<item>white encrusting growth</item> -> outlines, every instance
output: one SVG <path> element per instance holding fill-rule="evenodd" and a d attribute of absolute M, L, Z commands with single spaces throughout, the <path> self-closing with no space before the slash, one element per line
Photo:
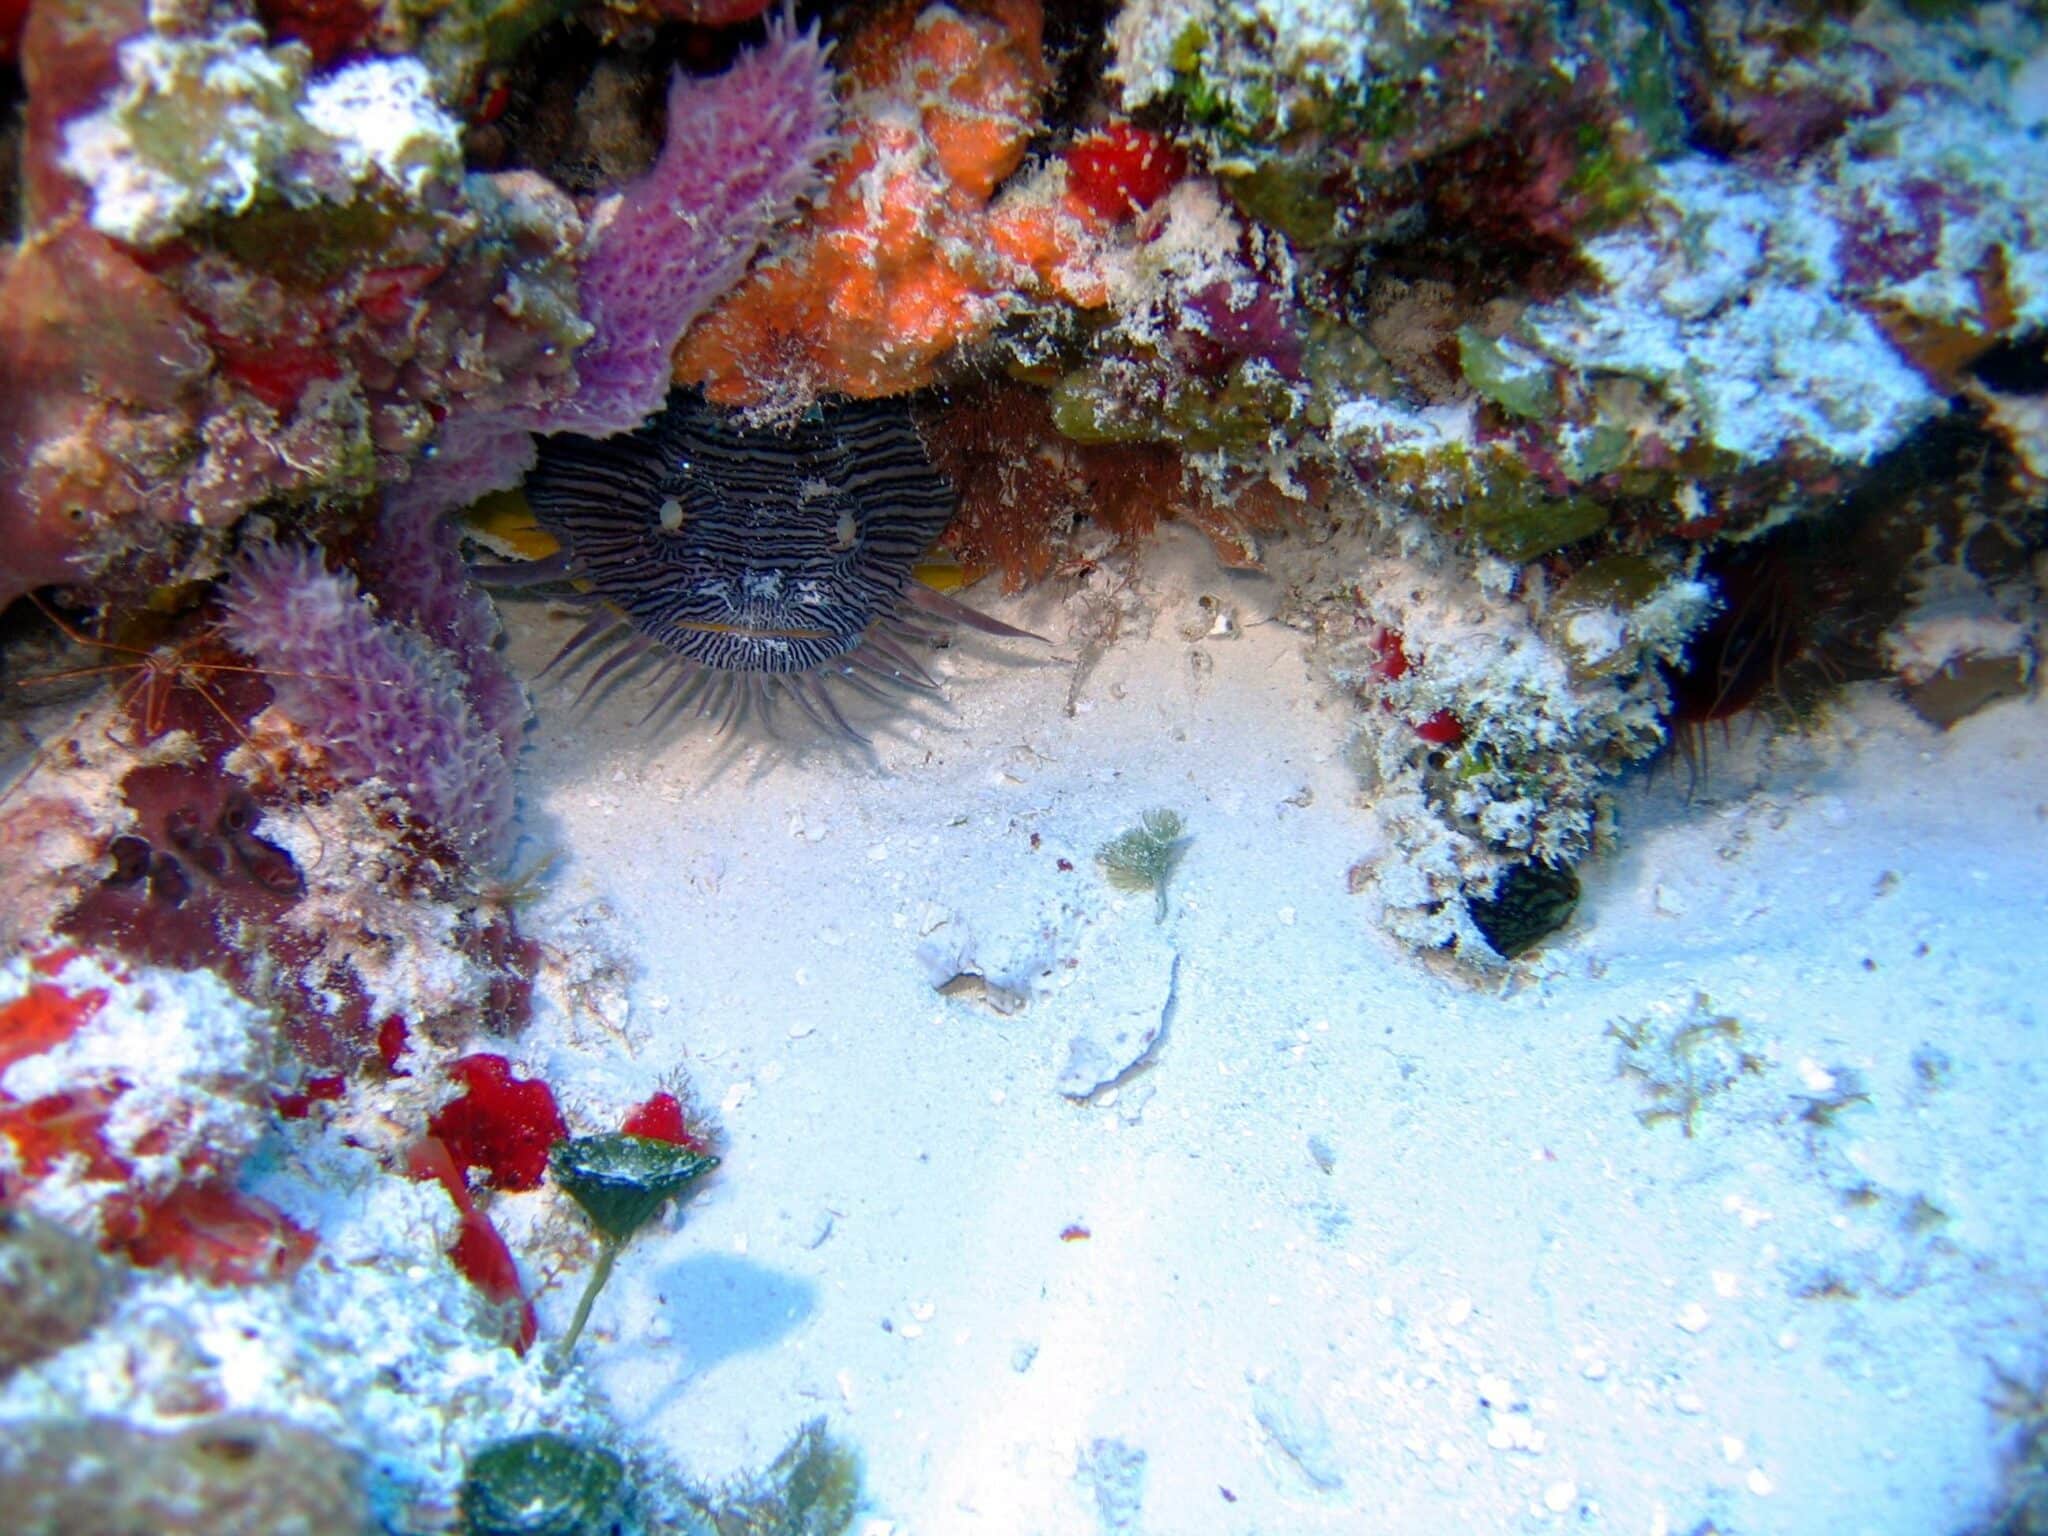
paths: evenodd
<path fill-rule="evenodd" d="M 0 1072 L 0 1100 L 32 1104 L 70 1094 L 85 1102 L 109 1100 L 101 1136 L 107 1149 L 133 1170 L 132 1186 L 158 1196 L 196 1171 L 235 1167 L 269 1130 L 268 1091 L 277 1058 L 277 1032 L 271 1013 L 248 1004 L 211 972 L 181 972 L 150 967 L 127 970 L 78 954 L 46 976 L 20 957 L 0 968 L 0 1005 L 16 1001 L 38 987 L 51 987 L 76 1000 L 83 1020 L 67 1039 L 14 1061 Z M 96 1231 L 105 1200 L 129 1194 L 131 1181 L 96 1178 L 82 1156 L 67 1152 L 54 1169 L 26 1185 L 29 1206 Z M 9 1174 L 16 1143 L 0 1136 L 0 1175 Z"/>
<path fill-rule="evenodd" d="M 93 226 L 103 233 L 144 248 L 158 244 L 208 217 L 247 213 L 262 193 L 296 207 L 345 202 L 379 182 L 415 199 L 430 181 L 458 176 L 462 163 L 459 123 L 434 100 L 428 69 L 416 58 L 373 58 L 350 63 L 309 81 L 307 51 L 296 45 L 268 48 L 260 24 L 228 21 L 213 32 L 182 37 L 142 31 L 118 49 L 120 83 L 100 108 L 65 124 L 62 167 L 91 189 Z"/>
<path fill-rule="evenodd" d="M 1813 188 L 1770 178 L 1700 156 L 1658 167 L 1658 185 L 1642 224 L 1588 242 L 1584 252 L 1603 277 L 1603 287 L 1528 311 L 1517 334 L 1573 369 L 1654 380 L 1681 415 L 1665 429 L 1681 442 L 1695 435 L 1744 462 L 1762 463 L 1791 448 L 1861 463 L 1899 442 L 1913 426 L 1942 410 L 1942 399 L 1862 311 L 1845 302 L 1834 250 L 1843 232 L 1815 203 Z"/>

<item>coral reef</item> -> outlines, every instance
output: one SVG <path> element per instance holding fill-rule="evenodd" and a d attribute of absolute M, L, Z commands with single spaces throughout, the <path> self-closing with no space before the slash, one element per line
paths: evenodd
<path fill-rule="evenodd" d="M 1600 780 L 1657 748 L 1666 722 L 1720 717 L 1752 695 L 1716 684 L 1703 703 L 1681 658 L 1748 608 L 1727 543 L 1824 514 L 1963 391 L 2025 461 L 2038 392 L 1976 377 L 2048 318 L 2036 112 L 2019 79 L 2043 41 L 2038 21 L 2002 11 L 1983 27 L 1879 6 L 1814 21 L 1811 47 L 1768 18 L 1718 10 L 1692 27 L 1609 4 L 1563 14 L 1448 5 L 1406 22 L 1312 5 L 1277 14 L 1136 0 L 1109 26 L 1103 79 L 1062 66 L 1035 0 L 892 5 L 712 46 L 705 74 L 619 63 L 605 44 L 670 18 L 724 26 L 747 7 L 588 6 L 581 17 L 589 151 L 623 183 L 570 173 L 533 117 L 524 46 L 567 7 L 228 6 L 151 25 L 133 1 L 83 17 L 52 3 L 22 33 L 27 224 L 0 280 L 0 333 L 38 385 L 0 409 L 0 525 L 10 533 L 9 592 L 56 580 L 130 594 L 225 567 L 224 532 L 257 504 L 331 544 L 346 537 L 349 501 L 380 491 L 390 512 L 360 572 L 428 569 L 429 516 L 522 477 L 537 433 L 625 434 L 659 408 L 671 377 L 758 415 L 792 416 L 825 396 L 943 391 L 919 415 L 963 502 L 949 544 L 966 569 L 1018 584 L 1086 572 L 1170 516 L 1202 526 L 1228 564 L 1257 566 L 1289 525 L 1337 530 L 1315 572 L 1287 571 L 1362 713 L 1389 812 L 1410 787 L 1441 833 L 1409 821 L 1410 937 L 1476 936 L 1467 908 L 1516 867 L 1562 870 L 1592 847 Z M 247 643 L 287 712 L 379 714 L 348 682 L 431 701 L 334 746 L 327 771 L 352 787 L 381 782 L 452 858 L 488 865 L 504 852 L 514 694 L 476 658 L 488 637 L 449 629 L 396 590 L 378 593 L 408 655 Z M 1989 595 L 1924 570 L 1919 620 L 1895 633 L 1888 658 L 1936 720 L 2030 684 L 2033 626 L 2021 586 Z M 1459 647 L 1376 583 L 1389 562 L 1487 617 Z M 2003 640 L 1934 620 L 1969 603 L 2005 615 Z M 1402 636 L 1417 666 L 1373 678 L 1378 633 Z M 143 879 L 166 844 L 146 827 Z M 268 569 L 247 554 L 232 592 Z"/>
<path fill-rule="evenodd" d="M 1183 445 L 1201 479 L 1227 472 L 1315 490 L 1313 505 L 1345 519 L 1316 553 L 1292 551 L 1280 565 L 1342 684 L 1355 691 L 1382 847 L 1353 874 L 1398 935 L 1479 959 L 1497 951 L 1482 927 L 1547 881 L 1557 902 L 1602 831 L 1601 782 L 1661 748 L 1668 723 L 1719 719 L 1775 690 L 1801 651 L 1825 667 L 1843 648 L 1814 624 L 1852 605 L 1896 611 L 1869 565 L 1741 552 L 1775 528 L 1833 520 L 1933 428 L 1958 390 L 1986 400 L 1970 370 L 2029 334 L 2044 242 L 2031 221 L 2035 109 L 2019 78 L 2044 41 L 2037 22 L 2004 13 L 1979 36 L 1957 22 L 1872 8 L 1823 24 L 1833 48 L 1802 58 L 1766 20 L 1718 11 L 1691 35 L 1606 7 L 1565 17 L 1450 6 L 1404 27 L 1312 7 L 1252 23 L 1239 9 L 1134 4 L 1111 29 L 1122 110 L 1182 113 L 1197 167 L 1148 214 L 1154 242 L 1111 257 L 1111 318 L 1056 346 L 1055 426 L 1083 442 L 1153 440 Z M 1934 718 L 2028 686 L 2033 586 L 2009 568 L 1990 584 L 1927 561 L 1915 578 L 1923 603 L 1891 636 L 1888 660 Z M 2027 411 L 1994 404 L 1983 421 L 2025 457 Z M 1186 324 L 1219 274 L 1233 324 Z M 1134 303 L 1116 277 L 1142 264 L 1157 274 Z M 1876 675 L 1867 636 L 1842 675 Z M 1527 943 L 1521 918 L 1494 936 Z"/>
<path fill-rule="evenodd" d="M 353 204 L 373 179 L 410 200 L 455 171 L 461 162 L 456 122 L 434 102 L 427 70 L 418 59 L 368 59 L 309 79 L 309 50 L 269 47 L 265 29 L 253 21 L 232 21 L 208 31 L 178 36 L 143 30 L 122 41 L 111 60 L 118 80 L 95 111 L 67 121 L 57 166 L 85 189 L 87 216 L 94 229 L 128 246 L 148 250 L 213 218 L 248 214 L 266 186 L 277 186 L 289 205 Z M 310 170 L 296 165 L 318 156 Z"/>
<path fill-rule="evenodd" d="M 375 1059 L 377 1033 L 394 1018 L 454 1041 L 480 1024 L 513 1029 L 524 1019 L 539 954 L 487 877 L 510 843 L 512 732 L 524 722 L 524 698 L 490 647 L 496 622 L 464 584 L 450 544 L 439 537 L 398 539 L 389 554 L 409 561 L 380 617 L 359 595 L 355 576 L 328 571 L 317 553 L 252 552 L 276 591 L 241 590 L 251 647 L 281 646 L 268 672 L 228 646 L 206 609 L 176 618 L 159 646 L 115 649 L 135 680 L 56 729 L 0 808 L 0 841 L 34 856 L 39 874 L 10 893 L 8 938 L 31 949 L 64 939 L 144 964 L 215 971 L 251 1002 L 277 1007 L 295 1061 L 314 1075 L 359 1070 Z"/>
<path fill-rule="evenodd" d="M 1678 134 L 1669 44 L 1653 23 L 1618 5 L 1571 12 L 1450 4 L 1408 18 L 1334 5 L 1304 5 L 1265 25 L 1221 0 L 1185 6 L 1143 1 L 1124 7 L 1112 25 L 1112 75 L 1127 111 L 1171 103 L 1182 112 L 1242 206 L 1303 244 L 1371 242 L 1419 217 L 1444 221 L 1501 248 L 1567 248 L 1576 236 L 1628 211 L 1642 163 Z"/>
<path fill-rule="evenodd" d="M 1600 822 L 1599 793 L 1605 777 L 1661 748 L 1668 694 L 1660 664 L 1676 661 L 1714 602 L 1710 588 L 1677 569 L 1639 556 L 1615 555 L 1589 565 L 1529 606 L 1429 562 L 1386 555 L 1350 565 L 1347 587 L 1334 589 L 1305 617 L 1322 635 L 1334 674 L 1367 708 L 1362 750 L 1387 845 L 1354 879 L 1370 874 L 1389 930 L 1419 946 L 1466 945 L 1475 956 L 1492 952 L 1466 898 L 1491 896 L 1505 872 L 1526 862 L 1565 868 L 1589 851 Z"/>
<path fill-rule="evenodd" d="M 1614 834 L 1606 786 L 1680 737 L 1702 769 L 1707 729 L 1764 704 L 1808 711 L 1831 678 L 1887 676 L 1937 726 L 2036 685 L 2048 448 L 2048 158 L 2040 154 L 2048 25 L 2025 7 L 1428 6 L 1130 0 L 1111 14 L 1026 0 L 888 0 L 761 18 L 761 0 L 44 0 L 0 7 L 0 70 L 23 85 L 0 276 L 0 606 L 29 593 L 49 619 L 28 644 L 71 647 L 32 697 L 39 749 L 0 803 L 9 966 L 0 970 L 0 1291 L 32 1326 L 0 1327 L 0 1482 L 32 1525 L 180 1524 L 144 1500 L 177 1497 L 200 1528 L 526 1528 L 478 1491 L 539 1446 L 593 1474 L 571 1519 L 610 1525 L 635 1498 L 721 1530 L 841 1529 L 852 1516 L 853 1463 L 811 1425 L 757 1487 L 700 1498 L 603 1449 L 603 1414 L 535 1352 L 538 1290 L 590 1256 L 573 1205 L 602 1233 L 594 1290 L 636 1223 L 715 1164 L 709 1131 L 675 1094 L 597 1105 L 515 1062 L 537 980 L 597 961 L 548 951 L 514 916 L 515 767 L 528 709 L 444 513 L 538 473 L 582 476 L 552 526 L 573 546 L 630 483 L 667 548 L 715 443 L 731 486 L 832 421 L 880 421 L 918 481 L 884 594 L 842 624 L 840 657 L 878 680 L 922 680 L 897 597 L 941 620 L 960 606 L 902 585 L 953 498 L 961 505 L 944 539 L 966 578 L 1111 585 L 1161 521 L 1191 522 L 1229 567 L 1267 570 L 1351 709 L 1377 845 L 1351 871 L 1386 932 L 1474 967 L 1513 962 L 1570 922 L 1583 864 Z M 1654 1119 L 1682 1125 L 1755 1068 L 1704 1002 L 1671 1024 L 1616 1031 Z M 685 616 L 692 646 L 790 655 L 824 632 L 781 617 Z M 1160 816 L 1102 850 L 1106 872 L 1165 896 L 1182 833 Z M 88 1434 L 157 1469 L 128 1486 L 53 1475 Z M 603 553 L 573 547 L 536 573 L 598 589 Z M 641 659 L 645 639 L 622 630 L 592 683 Z M 747 548 L 790 521 L 764 513 L 719 537 Z M 621 470 L 645 430 L 677 451 Z M 789 696 L 850 733 L 828 693 Z"/>
<path fill-rule="evenodd" d="M 710 83 L 677 75 L 668 95 L 668 137 L 652 171 L 598 211 L 584 268 L 581 300 L 596 334 L 578 358 L 579 389 L 569 410 L 552 418 L 550 426 L 599 436 L 632 429 L 663 407 L 670 386 L 670 352 L 700 314 L 741 276 L 765 237 L 811 188 L 814 167 L 826 149 L 832 114 L 829 71 L 815 31 L 798 33 L 787 23 L 770 23 L 767 40 Z"/>
<path fill-rule="evenodd" d="M 2040 38 L 2029 26 L 1989 33 L 1990 62 L 1979 70 L 1962 34 L 1943 22 L 1903 27 L 1876 8 L 1838 36 L 1847 64 L 1829 83 L 1833 128 L 1791 155 L 1730 160 L 1673 146 L 1636 176 L 1631 219 L 1580 241 L 1572 256 L 1586 276 L 1453 303 L 1430 329 L 1455 335 L 1462 377 L 1426 383 L 1431 411 L 1376 390 L 1339 406 L 1334 431 L 1375 460 L 1375 483 L 1512 559 L 1527 560 L 1623 519 L 1697 539 L 1820 510 L 1846 481 L 1942 409 L 1960 369 L 1994 343 L 2034 328 L 2040 238 L 2013 210 L 2031 205 L 2034 157 L 2019 151 L 2027 109 L 2010 82 Z M 1883 37 L 1911 67 L 1874 64 L 1865 38 Z M 1998 169 L 1974 147 L 2002 144 L 2012 151 Z"/>
<path fill-rule="evenodd" d="M 556 3 L 431 7 L 290 0 L 190 8 L 49 3 L 0 27 L 28 85 L 18 239 L 0 257 L 0 346 L 11 385 L 0 405 L 0 602 L 56 584 L 37 643 L 58 658 L 32 725 L 44 740 L 0 802 L 0 844 L 25 857 L 3 921 L 19 959 L 0 975 L 0 1280 L 36 1339 L 6 1340 L 7 1488 L 32 1529 L 447 1529 L 467 1454 L 543 1421 L 585 1439 L 609 1432 L 574 1376 L 546 1380 L 534 1359 L 536 1279 L 562 1263 L 500 1201 L 556 1201 L 541 1172 L 576 1115 L 477 1036 L 522 1025 L 544 955 L 511 914 L 519 886 L 495 883 L 516 838 L 512 773 L 528 708 L 440 510 L 519 476 L 536 431 L 626 432 L 667 396 L 673 343 L 797 205 L 830 141 L 833 77 L 820 36 L 779 19 L 722 74 L 674 74 L 665 145 L 643 177 L 581 203 L 511 152 L 496 170 L 471 169 L 470 140 L 503 110 L 495 74 L 570 8 Z M 714 1162 L 705 1124 L 672 1093 L 600 1111 L 699 1171 Z M 130 1448 L 121 1486 L 72 1474 L 86 1437 Z M 118 1297 L 96 1248 L 139 1270 Z M 84 682 L 115 684 L 75 709 Z"/>
<path fill-rule="evenodd" d="M 1231 564 L 1254 565 L 1288 521 L 1331 516 L 1454 583 L 1476 576 L 1508 623 L 1555 647 L 1548 593 L 1622 590 L 1581 568 L 1636 557 L 1689 581 L 1714 545 L 1821 513 L 1963 391 L 2025 457 L 2038 389 L 2000 390 L 1974 375 L 2048 319 L 2036 109 L 2021 80 L 2042 28 L 2017 11 L 1974 22 L 1874 5 L 1797 28 L 1723 7 L 1692 23 L 1611 4 L 1564 13 L 1454 4 L 1415 17 L 1134 0 L 1108 26 L 1102 79 L 1060 61 L 1035 0 L 889 5 L 803 32 L 784 19 L 702 55 L 723 71 L 668 74 L 661 143 L 633 148 L 656 119 L 659 64 L 623 65 L 604 45 L 671 20 L 729 26 L 757 8 L 613 1 L 581 10 L 591 151 L 615 179 L 576 177 L 504 105 L 533 97 L 526 44 L 571 7 L 272 4 L 148 18 L 137 0 L 91 9 L 51 1 L 21 31 L 26 224 L 0 278 L 0 337 L 34 385 L 0 406 L 0 520 L 11 549 L 0 597 L 54 580 L 128 594 L 223 567 L 225 531 L 258 504 L 331 541 L 348 520 L 335 506 L 381 490 L 397 537 L 425 538 L 424 517 L 521 478 L 537 433 L 622 434 L 658 409 L 670 376 L 756 413 L 792 415 L 824 395 L 948 391 L 924 416 L 964 504 L 951 541 L 971 576 L 994 566 L 1010 586 L 1078 570 L 1172 515 L 1198 522 Z M 1475 772 L 1460 795 L 1512 821 L 1538 782 L 1558 783 L 1557 832 L 1485 842 L 1466 884 L 1483 896 L 1503 858 L 1563 862 L 1585 847 L 1585 785 L 1644 746 L 1637 721 L 1623 749 L 1609 726 L 1572 727 L 1555 766 Z M 2028 684 L 2024 645 L 1993 661 L 1945 653 L 1926 624 L 1894 651 L 1934 716 Z M 1449 692 L 1408 723 L 1473 766 L 1516 756 Z M 504 736 L 510 701 L 467 699 L 487 735 Z M 1687 625 L 1665 614 L 1654 661 L 1672 666 Z M 497 810 L 474 814 L 456 841 L 489 845 Z M 416 791 L 445 811 L 449 791 L 412 774 Z M 1674 705 L 1642 685 L 1652 728 Z M 1551 565 L 1540 586 L 1498 566 Z"/>

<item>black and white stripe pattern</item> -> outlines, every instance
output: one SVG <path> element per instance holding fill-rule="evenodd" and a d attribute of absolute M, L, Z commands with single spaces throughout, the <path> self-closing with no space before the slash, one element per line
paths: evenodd
<path fill-rule="evenodd" d="M 939 637 L 904 611 L 913 607 L 942 624 L 962 621 L 995 634 L 1023 635 L 914 584 L 910 572 L 953 515 L 954 492 L 931 466 L 907 409 L 900 400 L 820 404 L 788 431 L 748 430 L 689 391 L 677 391 L 663 412 L 634 434 L 602 440 L 564 436 L 545 441 L 526 490 L 535 518 L 564 545 L 544 579 L 567 578 L 586 588 L 594 615 L 550 665 L 610 650 L 586 680 L 585 692 L 646 662 L 655 666 L 664 690 L 649 714 L 691 707 L 726 724 L 789 699 L 821 726 L 855 736 L 823 682 L 830 677 L 868 693 L 936 687 L 906 646 Z"/>

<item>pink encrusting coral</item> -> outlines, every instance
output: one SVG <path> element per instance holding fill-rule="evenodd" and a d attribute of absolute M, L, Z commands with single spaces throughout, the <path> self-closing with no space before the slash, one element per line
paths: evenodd
<path fill-rule="evenodd" d="M 404 802 L 419 830 L 463 859 L 489 867 L 508 851 L 514 809 L 512 758 L 516 747 L 480 712 L 474 677 L 497 664 L 494 654 L 445 648 L 428 634 L 382 616 L 351 572 L 329 570 L 317 548 L 261 544 L 246 552 L 225 586 L 226 632 L 232 643 L 267 672 L 280 707 L 324 754 L 330 771 L 349 784 L 383 783 Z M 415 604 L 416 613 L 444 612 L 438 598 Z"/>
<path fill-rule="evenodd" d="M 671 351 L 691 324 L 742 277 L 766 238 L 797 209 L 831 143 L 834 80 L 819 35 L 780 18 L 770 21 L 764 42 L 715 78 L 676 75 L 669 87 L 667 137 L 657 161 L 644 177 L 599 205 L 592 218 L 583 256 L 579 306 L 595 333 L 575 356 L 578 386 L 570 397 L 531 408 L 451 416 L 428 459 L 386 499 L 395 512 L 426 515 L 460 506 L 487 492 L 516 485 L 535 460 L 528 433 L 570 432 L 600 438 L 635 429 L 660 408 L 670 387 Z"/>

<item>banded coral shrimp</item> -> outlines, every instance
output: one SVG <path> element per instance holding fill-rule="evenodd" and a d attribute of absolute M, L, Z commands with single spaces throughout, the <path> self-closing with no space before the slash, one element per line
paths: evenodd
<path fill-rule="evenodd" d="M 38 859 L 24 859 L 59 910 L 44 912 L 36 926 L 143 961 L 187 968 L 220 964 L 241 925 L 274 923 L 305 893 L 308 870 L 262 828 L 267 814 L 288 815 L 309 829 L 315 869 L 326 857 L 326 838 L 305 808 L 320 791 L 291 759 L 287 748 L 250 727 L 271 700 L 267 673 L 235 654 L 204 610 L 144 617 L 118 636 L 87 633 L 40 594 L 29 595 L 51 642 L 97 658 L 12 680 L 16 699 L 79 686 L 93 689 L 76 715 L 50 731 L 0 795 L 0 843 L 27 852 L 61 821 L 69 836 Z"/>
<path fill-rule="evenodd" d="M 267 679 L 277 674 L 243 659 L 226 643 L 220 623 L 208 618 L 195 623 L 176 616 L 149 615 L 124 640 L 86 633 L 67 619 L 40 593 L 30 592 L 27 599 L 61 641 L 75 649 L 111 656 L 109 661 L 54 669 L 12 680 L 19 690 L 54 690 L 66 685 L 105 683 L 111 688 L 111 699 L 90 698 L 69 732 L 59 732 L 0 793 L 0 806 L 48 763 L 48 756 L 97 709 L 104 712 L 101 734 L 109 745 L 127 754 L 148 754 L 177 732 L 191 736 L 187 754 L 203 757 L 212 768 L 241 747 L 256 753 L 266 778 L 282 782 L 290 767 L 273 746 L 259 745 L 247 725 L 269 702 Z"/>
<path fill-rule="evenodd" d="M 70 667 L 15 680 L 19 688 L 43 688 L 65 683 L 128 677 L 116 687 L 113 717 L 105 729 L 112 743 L 137 751 L 173 730 L 173 696 L 182 691 L 205 703 L 239 740 L 247 737 L 225 700 L 208 684 L 231 675 L 260 675 L 261 670 L 243 663 L 212 658 L 227 654 L 217 624 L 207 623 L 192 634 L 145 646 L 84 633 L 60 614 L 42 594 L 30 592 L 27 599 L 59 635 L 72 646 L 117 657 L 98 664 Z M 114 724 L 125 718 L 130 725 L 126 741 L 113 736 Z"/>
<path fill-rule="evenodd" d="M 285 571 L 288 596 L 312 582 L 321 602 L 277 610 L 300 616 L 281 628 L 305 644 L 288 657 L 250 652 L 237 628 L 233 585 L 140 633 L 49 630 L 90 653 L 64 673 L 103 691 L 40 752 L 30 797 L 0 806 L 0 837 L 34 890 L 0 890 L 0 929 L 61 939 L 141 963 L 214 970 L 250 999 L 278 1007 L 299 1061 L 326 1075 L 376 1069 L 381 1031 L 401 1012 L 409 1027 L 453 1041 L 479 1025 L 510 1029 L 522 1020 L 538 959 L 480 860 L 464 860 L 421 822 L 401 771 L 347 759 L 335 722 L 297 695 L 343 692 L 364 720 L 416 722 L 421 677 L 437 678 L 427 640 L 396 629 L 389 644 L 349 647 L 321 626 L 324 618 L 383 636 L 382 612 L 355 582 L 295 556 Z M 339 670 L 317 670 L 328 654 Z"/>

